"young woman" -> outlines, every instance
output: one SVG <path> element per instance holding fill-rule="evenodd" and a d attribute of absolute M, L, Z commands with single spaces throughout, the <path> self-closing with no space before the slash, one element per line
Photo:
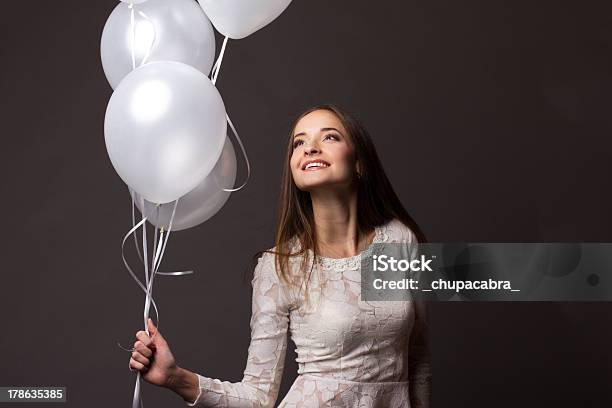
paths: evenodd
<path fill-rule="evenodd" d="M 141 371 L 143 378 L 150 383 L 170 388 L 183 397 L 189 407 L 273 407 L 277 399 L 284 366 L 288 328 L 297 347 L 298 377 L 278 407 L 429 408 L 430 380 L 430 359 L 427 345 L 424 303 L 413 301 L 395 302 L 389 301 L 365 302 L 360 299 L 360 255 L 379 242 L 405 242 L 416 255 L 416 243 L 425 241 L 423 234 L 403 207 L 393 190 L 366 129 L 346 112 L 333 105 L 321 105 L 307 110 L 295 120 L 289 138 L 283 179 L 275 247 L 256 254 L 257 264 L 254 271 L 250 346 L 243 379 L 236 383 L 209 378 L 179 367 L 162 335 L 149 319 L 150 338 L 145 331 L 138 331 L 129 368 Z"/>

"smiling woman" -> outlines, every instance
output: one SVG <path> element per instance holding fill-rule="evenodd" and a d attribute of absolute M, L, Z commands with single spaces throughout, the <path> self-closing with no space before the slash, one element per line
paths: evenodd
<path fill-rule="evenodd" d="M 284 367 L 288 331 L 296 347 L 299 375 L 278 407 L 425 408 L 429 406 L 431 369 L 427 338 L 425 304 L 415 301 L 389 301 L 367 302 L 361 300 L 361 256 L 371 251 L 375 243 L 389 242 L 406 243 L 412 260 L 417 257 L 417 243 L 426 241 L 423 234 L 404 208 L 393 190 L 366 129 L 346 112 L 333 105 L 320 105 L 305 112 L 296 119 L 289 134 L 280 199 L 280 208 L 274 247 L 257 253 L 253 280 L 251 339 L 243 380 L 234 383 L 204 376 L 178 367 L 163 337 L 152 327 L 157 340 L 152 342 L 140 331 L 134 367 L 149 371 L 142 378 L 160 383 L 177 392 L 192 407 L 273 407 L 277 399 Z"/>
<path fill-rule="evenodd" d="M 290 162 L 294 181 L 297 187 L 304 191 L 317 191 L 321 192 L 326 191 L 330 188 L 348 188 L 353 175 L 361 173 L 357 168 L 355 147 L 342 123 L 334 112 L 326 109 L 318 109 L 308 113 L 298 121 L 293 138 L 293 148 Z"/>

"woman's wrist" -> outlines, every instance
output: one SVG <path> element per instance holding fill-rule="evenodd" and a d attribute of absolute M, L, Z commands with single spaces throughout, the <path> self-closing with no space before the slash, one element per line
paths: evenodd
<path fill-rule="evenodd" d="M 192 403 L 196 400 L 199 394 L 199 378 L 195 373 L 177 366 L 176 370 L 169 376 L 167 387 L 182 397 L 186 402 Z"/>

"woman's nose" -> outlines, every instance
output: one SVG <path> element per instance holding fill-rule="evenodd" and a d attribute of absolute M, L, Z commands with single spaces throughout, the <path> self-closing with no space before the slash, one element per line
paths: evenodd
<path fill-rule="evenodd" d="M 319 151 L 316 145 L 314 144 L 310 144 L 305 147 L 305 153 L 308 155 L 315 153 L 318 153 Z"/>

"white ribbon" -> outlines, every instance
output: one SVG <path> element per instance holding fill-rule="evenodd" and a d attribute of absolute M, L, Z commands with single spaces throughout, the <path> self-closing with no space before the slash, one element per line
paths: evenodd
<path fill-rule="evenodd" d="M 214 86 L 216 82 L 218 74 L 224 54 L 226 46 L 228 39 L 227 35 L 224 39 L 221 50 L 219 56 L 213 66 L 211 72 L 211 80 Z"/>
<path fill-rule="evenodd" d="M 154 278 L 157 274 L 176 276 L 192 274 L 193 270 L 176 272 L 159 272 L 158 269 L 161 263 L 167 244 L 170 234 L 178 203 L 178 199 L 174 202 L 173 209 L 167 231 L 163 228 L 159 229 L 159 240 L 158 237 L 158 227 L 155 228 L 153 255 L 151 262 L 151 273 L 149 276 L 148 244 L 146 232 L 146 225 L 147 217 L 143 214 L 142 218 L 137 224 L 135 221 L 135 213 L 134 211 L 135 203 L 132 198 L 132 214 L 133 226 L 123 238 L 121 247 L 122 257 L 125 267 L 141 289 L 146 293 L 143 317 L 144 322 L 145 332 L 149 335 L 147 322 L 149 315 L 150 305 L 153 304 L 156 316 L 157 328 L 160 327 L 159 311 L 152 294 Z M 125 254 L 125 243 L 133 233 L 139 257 L 143 264 L 145 273 L 145 286 L 133 271 L 126 259 Z M 141 392 L 141 373 L 137 372 L 132 408 L 144 408 Z M 142 255 L 141 255 L 135 233 L 142 227 Z M 122 349 L 131 352 L 135 349 L 128 349 L 117 343 Z M 144 209 L 144 199 L 141 197 L 141 205 Z"/>
<path fill-rule="evenodd" d="M 135 34 L 134 11 L 134 5 L 132 1 L 131 0 L 128 6 L 130 10 L 130 34 L 131 32 L 130 39 L 131 56 L 132 64 L 132 69 L 136 69 L 135 56 Z"/>
<path fill-rule="evenodd" d="M 247 175 L 243 183 L 239 187 L 233 188 L 229 188 L 220 186 L 215 178 L 218 187 L 224 191 L 231 192 L 238 191 L 245 187 L 250 177 L 251 172 L 249 159 L 245 149 L 242 141 L 237 131 L 228 114 L 226 112 L 226 119 L 234 135 L 238 142 L 244 157 L 247 169 Z M 227 35 L 224 39 L 221 50 L 219 56 L 213 66 L 211 72 L 211 80 L 216 87 L 216 83 L 225 51 L 228 39 Z"/>
<path fill-rule="evenodd" d="M 237 130 L 226 112 L 226 119 L 239 144 L 243 154 L 247 168 L 247 175 L 243 183 L 239 187 L 233 188 L 226 188 L 222 187 L 217 184 L 223 191 L 231 192 L 240 190 L 245 187 L 250 177 L 251 170 L 250 169 L 250 163 L 245 149 L 240 137 L 239 136 Z M 216 179 L 215 180 L 217 183 Z"/>
<path fill-rule="evenodd" d="M 128 5 L 128 7 L 130 10 L 130 46 L 131 50 L 132 70 L 136 69 L 135 46 L 136 39 L 135 16 L 135 9 L 133 1 L 131 0 Z M 156 40 L 156 32 L 153 28 L 153 37 L 143 58 L 138 66 L 139 67 L 145 64 L 150 56 L 153 46 Z M 138 10 L 138 15 L 150 22 L 154 28 L 153 22 L 144 12 Z"/>

